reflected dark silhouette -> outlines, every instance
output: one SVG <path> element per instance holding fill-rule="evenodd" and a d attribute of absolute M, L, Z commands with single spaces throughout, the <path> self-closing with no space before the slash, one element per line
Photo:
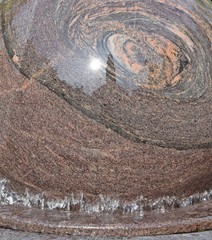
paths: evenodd
<path fill-rule="evenodd" d="M 113 57 L 111 53 L 110 55 L 109 53 L 107 63 L 106 73 L 106 77 L 107 81 L 116 81 L 116 70 Z"/>

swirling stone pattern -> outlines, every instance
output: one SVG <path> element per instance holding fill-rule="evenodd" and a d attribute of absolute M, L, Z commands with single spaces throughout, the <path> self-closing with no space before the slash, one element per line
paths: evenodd
<path fill-rule="evenodd" d="M 22 1 L 14 1 L 8 11 L 8 0 L 4 5 L 3 26 L 4 36 L 8 51 L 13 61 L 23 74 L 30 78 L 35 78 L 89 117 L 101 123 L 125 137 L 133 141 L 180 149 L 203 148 L 211 147 L 212 112 L 211 103 L 212 47 L 212 25 L 211 18 L 212 10 L 210 1 L 179 0 L 175 1 L 155 0 L 115 1 L 96 0 L 90 1 L 68 0 Z"/>
<path fill-rule="evenodd" d="M 132 73 L 137 71 L 140 77 L 148 73 L 150 56 L 153 56 L 151 61 L 158 64 L 160 72 L 169 68 L 165 56 L 166 43 L 181 51 L 179 58 L 172 58 L 172 64 L 177 72 L 178 59 L 187 57 L 189 61 L 182 72 L 187 73 L 191 77 L 190 86 L 196 81 L 192 76 L 196 68 L 192 64 L 197 61 L 196 56 L 192 61 L 191 54 L 205 56 L 204 65 L 200 60 L 197 65 L 203 68 L 202 74 L 212 74 L 205 70 L 210 67 L 211 37 L 211 1 L 134 1 L 124 2 L 106 1 L 87 1 L 81 2 L 68 1 L 8 0 L 0 3 L 0 157 L 0 178 L 10 180 L 12 190 L 24 197 L 26 187 L 34 194 L 45 192 L 45 198 L 49 199 L 76 196 L 84 201 L 89 205 L 99 200 L 99 196 L 129 203 L 142 197 L 154 200 L 166 196 L 174 196 L 179 199 L 211 189 L 212 178 L 211 161 L 212 157 L 211 138 L 211 93 L 210 78 L 202 78 L 197 81 L 204 81 L 205 85 L 187 94 L 188 87 L 176 97 L 177 89 L 168 95 L 168 87 L 162 84 L 160 89 L 155 87 L 154 78 L 146 85 L 137 86 L 138 79 Z M 118 20 L 114 21 L 113 16 L 120 20 L 124 13 L 124 19 L 135 17 L 131 23 Z M 183 78 L 175 87 L 184 86 L 188 78 Z M 160 39 L 160 45 L 150 43 L 150 38 Z M 153 33 L 154 29 L 163 20 L 160 31 Z M 99 10 L 101 5 L 104 9 L 105 21 Z M 178 39 L 181 45 L 171 41 L 171 37 Z M 102 28 L 109 29 L 109 18 L 112 31 L 107 32 Z M 145 35 L 148 39 L 137 39 L 139 35 Z M 137 19 L 142 16 L 149 22 Z M 160 68 L 161 61 L 164 61 L 164 68 Z M 85 17 L 80 13 L 90 13 Z M 172 16 L 167 13 L 168 9 L 172 12 Z M 117 10 L 113 13 L 108 13 L 113 9 Z M 75 33 L 70 41 L 74 28 Z M 180 19 L 178 25 L 175 18 Z M 138 27 L 144 27 L 141 32 Z M 131 73 L 131 78 L 125 75 Z M 86 43 L 91 39 L 88 47 Z M 159 50 L 165 54 L 158 54 Z M 157 16 L 154 11 L 159 11 Z M 151 31 L 147 30 L 152 26 Z M 165 34 L 165 29 L 169 34 Z"/>

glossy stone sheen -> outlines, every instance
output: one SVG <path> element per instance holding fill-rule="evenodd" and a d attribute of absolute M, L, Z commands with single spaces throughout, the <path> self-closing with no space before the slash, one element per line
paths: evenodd
<path fill-rule="evenodd" d="M 211 22 L 211 4 L 208 0 L 201 3 L 194 1 L 150 1 L 138 0 L 134 1 L 100 0 L 91 1 L 67 0 L 23 1 L 16 1 L 11 5 L 11 0 L 3 5 L 3 28 L 4 38 L 8 52 L 13 62 L 20 71 L 29 78 L 36 79 L 45 85 L 59 96 L 65 99 L 79 111 L 116 132 L 127 139 L 138 143 L 142 142 L 155 145 L 180 149 L 208 148 L 212 145 L 210 132 L 211 124 L 210 118 L 211 88 L 212 55 L 211 44 L 212 39 Z"/>
<path fill-rule="evenodd" d="M 23 195 L 27 187 L 33 194 L 42 194 L 46 202 L 50 199 L 67 199 L 74 195 L 89 205 L 95 203 L 102 198 L 120 200 L 123 206 L 133 205 L 139 199 L 154 200 L 169 196 L 180 200 L 191 195 L 208 191 L 212 188 L 212 13 L 212 5 L 210 0 L 154 0 L 116 1 L 94 0 L 90 1 L 72 0 L 5 0 L 0 3 L 1 12 L 0 27 L 0 179 L 9 179 L 13 190 L 18 194 Z M 211 224 L 211 217 L 202 222 L 202 229 Z M 73 210 L 76 214 L 82 209 L 77 205 Z"/>
<path fill-rule="evenodd" d="M 83 237 L 83 238 L 78 236 L 72 237 L 74 236 L 70 236 L 64 235 L 66 236 L 59 236 L 51 234 L 45 234 L 33 233 L 4 229 L 0 229 L 0 233 L 2 238 L 2 240 L 9 240 L 13 239 L 20 240 L 67 240 L 71 239 L 74 240 L 117 240 L 121 239 L 118 237 L 112 237 L 114 238 L 108 237 Z M 201 232 L 193 233 L 169 235 L 157 236 L 149 236 L 132 238 L 126 237 L 128 238 L 121 238 L 124 240 L 180 240 L 186 240 L 190 239 L 195 240 L 203 240 L 210 239 L 212 235 L 212 231 L 204 231 L 206 232 Z"/>
<path fill-rule="evenodd" d="M 34 232 L 64 234 L 72 234 L 72 236 L 77 236 L 81 235 L 86 236 L 117 236 L 121 237 L 128 236 L 135 236 L 163 234 L 193 232 L 205 230 L 210 230 L 212 227 L 212 217 L 210 216 L 212 208 L 211 207 L 212 202 L 211 201 L 207 203 L 198 204 L 181 209 L 176 209 L 165 214 L 160 214 L 156 212 L 152 212 L 147 215 L 143 219 L 138 216 L 133 214 L 126 216 L 115 214 L 104 214 L 92 215 L 81 213 L 51 212 L 35 209 L 31 209 L 17 208 L 13 206 L 1 207 L 0 212 L 0 226 L 11 227 L 15 229 L 32 231 Z"/>

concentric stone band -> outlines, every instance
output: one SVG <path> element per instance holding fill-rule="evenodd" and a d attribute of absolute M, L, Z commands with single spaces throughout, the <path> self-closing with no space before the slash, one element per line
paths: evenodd
<path fill-rule="evenodd" d="M 211 228 L 211 205 L 212 171 L 211 167 L 212 153 L 212 113 L 211 103 L 212 47 L 212 11 L 211 0 L 177 0 L 104 1 L 97 0 L 85 1 L 63 0 L 0 0 L 0 173 L 1 204 L 12 204 L 13 206 L 0 206 L 0 226 L 18 228 L 23 230 L 81 234 L 133 235 L 167 233 L 202 230 Z M 157 213 L 147 208 L 143 219 L 137 219 L 131 212 L 131 207 L 136 209 L 137 199 L 143 208 L 143 199 L 152 203 L 166 199 L 165 205 L 173 205 L 173 210 Z M 49 211 L 41 207 L 53 203 L 60 204 L 61 198 L 66 203 L 64 211 Z M 110 211 L 110 204 L 115 204 L 118 210 L 110 215 L 110 222 L 102 207 L 105 203 Z M 93 207 L 99 214 L 82 213 L 79 206 Z M 179 199 L 190 202 L 186 208 L 175 208 L 175 203 L 179 203 Z M 11 189 L 6 191 L 3 184 L 9 180 Z M 32 198 L 36 200 L 41 209 L 28 207 L 34 207 Z M 59 229 L 59 222 L 64 220 L 68 222 Z M 76 219 L 80 219 L 78 226 L 74 225 Z M 163 219 L 163 224 L 158 227 L 159 220 Z M 69 221 L 69 216 L 74 216 L 73 221 Z M 129 214 L 121 213 L 126 209 Z"/>
<path fill-rule="evenodd" d="M 6 1 L 3 5 L 3 28 L 5 42 L 12 61 L 25 76 L 36 79 L 67 101 L 84 114 L 111 129 L 130 140 L 171 148 L 183 149 L 208 148 L 212 146 L 211 135 L 212 119 L 211 96 L 212 53 L 211 6 L 210 1 L 162 1 L 158 0 L 152 1 L 115 1 L 98 0 L 92 1 L 71 1 L 65 0 L 25 1 L 13 2 L 12 9 L 8 7 L 11 1 Z"/>

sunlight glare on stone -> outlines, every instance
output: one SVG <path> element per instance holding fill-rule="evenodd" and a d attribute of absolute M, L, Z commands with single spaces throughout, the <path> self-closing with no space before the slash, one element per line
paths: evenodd
<path fill-rule="evenodd" d="M 96 71 L 100 70 L 100 69 L 103 65 L 102 61 L 101 60 L 97 58 L 92 58 L 94 59 L 91 59 L 89 66 L 89 67 L 92 71 Z"/>

